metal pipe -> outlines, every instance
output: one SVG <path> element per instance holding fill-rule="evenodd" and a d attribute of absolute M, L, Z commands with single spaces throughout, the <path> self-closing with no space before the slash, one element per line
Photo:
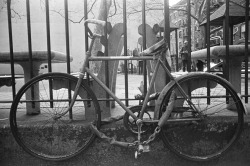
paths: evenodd
<path fill-rule="evenodd" d="M 47 39 L 47 45 L 48 61 L 48 72 L 51 72 L 52 71 L 51 62 L 51 44 L 50 29 L 50 23 L 49 8 L 49 0 L 47 0 L 45 1 L 46 15 L 46 23 Z"/>
<path fill-rule="evenodd" d="M 126 4 L 127 6 L 126 1 L 127 0 L 123 0 L 123 21 L 124 37 L 124 55 L 127 56 L 127 19 L 126 15 L 127 15 L 126 11 L 127 9 Z M 125 97 L 126 99 L 128 98 L 128 77 L 127 64 L 127 60 L 124 61 L 125 66 L 124 64 L 125 74 L 124 73 L 125 80 Z M 125 102 L 126 107 L 127 105 L 128 107 L 129 103 L 128 100 L 127 100 Z"/>
<path fill-rule="evenodd" d="M 68 0 L 64 0 L 65 17 L 65 33 L 66 47 L 66 51 L 67 67 L 67 73 L 70 74 L 70 52 L 69 37 L 69 24 L 68 17 L 69 19 L 68 14 Z M 71 88 L 70 81 L 68 87 L 68 91 L 69 105 L 71 101 L 72 96 L 71 98 Z M 69 112 L 69 118 L 72 119 L 73 119 L 72 109 L 70 109 Z"/>
<path fill-rule="evenodd" d="M 170 26 L 169 11 L 169 0 L 165 0 L 164 3 L 164 39 L 167 41 L 169 50 L 170 50 Z M 170 71 L 171 71 L 171 64 L 168 64 L 167 60 L 165 59 L 164 58 L 164 62 Z M 166 85 L 169 81 L 170 83 L 170 79 L 167 75 L 166 78 L 165 83 Z"/>
<path fill-rule="evenodd" d="M 210 72 L 210 2 L 211 1 L 207 0 L 207 4 L 206 2 L 207 8 L 207 17 L 206 32 L 206 38 L 207 54 L 207 72 Z"/>
<path fill-rule="evenodd" d="M 207 54 L 207 72 L 210 72 L 210 0 L 207 0 L 207 4 L 206 2 L 207 8 L 207 17 L 206 32 L 206 38 Z M 207 81 L 207 96 L 210 96 L 210 83 L 211 82 Z M 210 104 L 211 101 L 210 98 L 207 98 L 207 104 Z"/>
<path fill-rule="evenodd" d="M 9 43 L 10 55 L 11 69 L 12 85 L 12 92 L 13 100 L 16 94 L 15 83 L 15 77 L 14 64 L 14 60 L 13 45 L 12 27 L 11 16 L 11 0 L 8 0 L 7 3 L 7 9 L 8 21 L 8 25 L 9 39 Z"/>
<path fill-rule="evenodd" d="M 226 58 L 225 58 L 226 60 L 224 64 L 225 65 L 225 69 L 223 70 L 225 70 L 224 74 L 225 72 L 225 77 L 228 81 L 229 79 L 229 57 L 230 59 L 229 54 L 229 24 L 230 26 L 229 19 L 229 0 L 226 0 L 226 10 L 225 25 L 225 35 L 223 35 L 225 41 L 226 49 Z"/>
<path fill-rule="evenodd" d="M 164 3 L 164 37 L 168 44 L 168 48 L 170 49 L 170 26 L 169 11 L 169 0 L 165 0 Z"/>
<path fill-rule="evenodd" d="M 31 28 L 30 13 L 30 0 L 26 0 L 26 4 L 27 16 L 27 26 L 28 42 L 29 58 L 30 75 L 30 78 L 33 78 L 33 67 L 32 52 L 32 45 L 31 32 Z"/>
<path fill-rule="evenodd" d="M 105 49 L 104 56 L 108 57 L 108 41 L 107 37 L 108 39 L 107 30 L 107 19 L 108 15 L 107 8 L 107 0 L 105 0 L 106 4 L 105 2 L 105 18 L 104 16 L 106 24 L 104 28 L 105 30 L 105 47 L 104 45 Z M 106 81 L 105 79 L 106 86 L 110 88 L 109 81 L 110 83 L 109 74 L 109 62 L 107 61 L 105 61 L 105 75 Z M 108 100 L 106 103 L 107 108 L 108 107 L 110 106 L 110 102 Z M 107 92 L 106 94 L 106 98 L 109 98 L 109 94 Z"/>
<path fill-rule="evenodd" d="M 66 45 L 66 50 L 67 66 L 67 73 L 70 73 L 70 51 L 69 36 L 69 23 L 68 18 L 69 20 L 68 9 L 68 0 L 64 0 L 65 16 L 65 29 Z"/>
<path fill-rule="evenodd" d="M 188 13 L 187 17 L 188 27 L 187 26 L 188 30 L 188 63 L 187 68 L 188 72 L 191 72 L 191 7 L 190 0 L 187 0 L 187 13 Z"/>
<path fill-rule="evenodd" d="M 143 50 L 147 49 L 146 48 L 146 16 L 145 11 L 146 5 L 145 0 L 142 0 L 142 21 L 143 27 L 142 25 L 143 33 Z M 144 92 L 143 96 L 144 95 L 147 93 L 147 61 L 144 60 L 143 62 L 143 66 L 144 82 Z"/>
<path fill-rule="evenodd" d="M 48 61 L 48 72 L 51 72 L 52 71 L 51 62 L 51 45 L 50 30 L 50 23 L 49 8 L 49 0 L 47 0 L 45 1 L 46 15 L 46 23 L 47 39 L 47 45 Z M 51 100 L 53 100 L 52 84 L 52 80 L 49 80 L 49 90 L 50 94 L 49 95 Z M 50 107 L 53 108 L 53 102 L 50 102 Z"/>
<path fill-rule="evenodd" d="M 158 58 L 154 56 L 143 56 L 139 57 L 123 56 L 119 57 L 115 56 L 110 56 L 108 57 L 89 57 L 89 61 L 110 61 L 114 60 L 112 61 L 121 60 L 127 60 L 125 61 L 132 60 L 154 60 Z"/>
<path fill-rule="evenodd" d="M 179 65 L 178 62 L 179 64 L 178 59 L 179 55 L 177 54 L 179 54 L 178 49 L 178 33 L 176 28 L 175 32 L 175 36 L 176 44 L 175 42 L 176 52 L 176 72 L 178 72 L 179 67 L 178 69 Z"/>
<path fill-rule="evenodd" d="M 248 61 L 249 63 L 248 57 L 248 53 L 249 49 L 248 48 L 249 32 L 249 0 L 246 0 L 245 18 L 245 95 L 248 96 Z M 248 103 L 248 97 L 245 97 L 245 103 Z"/>

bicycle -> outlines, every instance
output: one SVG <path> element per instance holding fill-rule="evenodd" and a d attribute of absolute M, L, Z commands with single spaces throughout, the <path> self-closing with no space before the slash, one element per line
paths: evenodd
<path fill-rule="evenodd" d="M 140 53 L 141 57 L 91 57 L 90 53 L 96 38 L 100 38 L 102 36 L 93 34 L 87 25 L 91 23 L 97 24 L 105 26 L 105 22 L 98 20 L 87 20 L 85 24 L 89 34 L 92 39 L 81 70 L 78 78 L 69 74 L 63 73 L 48 73 L 37 76 L 26 83 L 18 92 L 11 107 L 10 116 L 10 126 L 14 137 L 18 144 L 27 152 L 33 156 L 48 160 L 66 160 L 78 154 L 87 149 L 98 135 L 115 144 L 127 147 L 133 147 L 136 149 L 135 158 L 142 153 L 149 151 L 149 144 L 159 135 L 166 146 L 176 154 L 187 159 L 197 161 L 204 161 L 214 159 L 225 153 L 237 140 L 241 133 L 243 125 L 243 116 L 244 108 L 240 98 L 230 83 L 215 74 L 194 72 L 186 74 L 175 79 L 163 62 L 168 50 L 167 44 L 164 39 Z M 137 59 L 152 60 L 157 62 L 154 68 L 154 72 L 142 105 L 128 108 L 93 74 L 87 66 L 89 60 L 124 60 L 129 58 L 133 60 Z M 125 111 L 123 118 L 124 125 L 131 133 L 136 134 L 137 138 L 136 142 L 120 142 L 107 137 L 100 132 L 101 122 L 101 109 L 97 99 L 86 79 L 86 75 L 98 83 Z M 171 80 L 158 95 L 150 98 L 150 94 L 160 65 L 163 68 Z M 150 111 L 148 103 L 151 100 L 155 100 L 155 104 L 154 111 Z M 37 111 L 35 116 L 27 115 L 26 110 Z M 151 135 L 145 140 L 141 140 L 144 133 Z"/>

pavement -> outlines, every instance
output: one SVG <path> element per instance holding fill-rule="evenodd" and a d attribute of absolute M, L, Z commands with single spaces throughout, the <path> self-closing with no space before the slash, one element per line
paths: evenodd
<path fill-rule="evenodd" d="M 245 121 L 244 130 L 240 137 L 239 141 L 236 143 L 230 151 L 218 159 L 208 162 L 194 162 L 188 161 L 177 156 L 165 147 L 162 141 L 158 139 L 151 144 L 151 153 L 145 153 L 135 160 L 134 154 L 135 150 L 131 149 L 123 148 L 111 145 L 99 139 L 96 139 L 93 145 L 88 150 L 74 158 L 61 162 L 57 162 L 45 161 L 31 156 L 22 150 L 14 139 L 11 133 L 8 120 L 10 103 L 1 103 L 0 114 L 0 166 L 31 166 L 35 165 L 40 166 L 65 166 L 72 165 L 76 166 L 80 165 L 95 166 L 117 166 L 115 165 L 124 166 L 159 166 L 163 165 L 178 166 L 245 166 L 250 166 L 250 125 L 249 116 L 245 116 Z M 118 122 L 106 127 L 104 130 L 104 134 L 117 133 L 118 139 L 135 139 L 122 125 L 122 123 Z M 140 75 L 129 75 L 129 98 L 134 98 L 134 95 L 141 93 L 138 89 L 140 82 L 144 78 Z M 117 84 L 117 98 L 124 98 L 125 94 L 123 80 L 124 82 L 124 75 L 119 74 Z M 0 93 L 5 94 L 0 96 L 0 100 L 3 99 L 11 98 L 11 94 L 9 90 L 2 91 L 0 87 Z M 118 106 L 110 112 L 112 116 L 121 115 L 124 113 Z M 138 101 L 130 101 L 129 105 L 138 105 Z M 20 87 L 19 82 L 16 87 Z M 246 108 L 250 111 L 250 106 Z"/>

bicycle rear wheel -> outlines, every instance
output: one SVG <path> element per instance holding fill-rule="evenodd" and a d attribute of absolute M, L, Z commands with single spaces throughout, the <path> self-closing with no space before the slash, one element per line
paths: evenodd
<path fill-rule="evenodd" d="M 10 124 L 13 135 L 19 145 L 27 152 L 36 157 L 48 160 L 63 160 L 68 159 L 80 153 L 88 147 L 93 142 L 95 135 L 90 128 L 90 124 L 93 123 L 99 130 L 101 116 L 98 102 L 94 94 L 84 81 L 81 85 L 76 101 L 71 111 L 65 114 L 73 94 L 78 79 L 76 77 L 62 73 L 47 73 L 34 78 L 27 83 L 21 88 L 16 96 L 11 108 L 10 115 Z"/>
<path fill-rule="evenodd" d="M 229 149 L 238 138 L 242 130 L 243 122 L 243 113 L 244 109 L 239 97 L 229 83 L 217 76 L 205 73 L 196 73 L 179 79 L 178 83 L 190 98 L 192 102 L 198 110 L 198 112 L 191 107 L 181 94 L 176 84 L 171 87 L 164 97 L 161 104 L 160 110 L 162 115 L 166 109 L 169 103 L 170 95 L 174 95 L 174 108 L 167 122 L 163 127 L 161 133 L 162 139 L 166 146 L 175 153 L 180 156 L 190 160 L 200 161 L 213 159 L 218 157 Z"/>

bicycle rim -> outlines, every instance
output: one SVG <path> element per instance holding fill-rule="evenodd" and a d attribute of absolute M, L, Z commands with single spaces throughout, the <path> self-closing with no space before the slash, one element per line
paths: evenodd
<path fill-rule="evenodd" d="M 164 99 L 161 106 L 161 113 L 163 113 L 167 107 L 169 98 L 172 92 L 174 91 L 175 96 L 173 113 L 172 111 L 168 121 L 162 129 L 161 136 L 166 146 L 175 153 L 180 156 L 190 160 L 200 161 L 209 160 L 219 157 L 222 154 L 227 151 L 238 138 L 241 132 L 243 123 L 243 107 L 240 99 L 231 86 L 226 82 L 217 76 L 209 74 L 198 74 L 196 75 L 192 75 L 179 80 L 178 82 L 187 95 L 189 96 L 192 102 L 198 110 L 198 112 L 192 109 L 188 102 L 183 97 L 178 89 L 176 84 L 169 90 Z M 191 118 L 196 118 L 196 120 L 191 121 Z"/>
<path fill-rule="evenodd" d="M 73 94 L 77 82 L 77 78 L 67 74 L 59 73 L 49 73 L 37 77 L 31 80 L 20 89 L 12 105 L 10 115 L 10 126 L 14 137 L 20 146 L 27 152 L 36 157 L 48 160 L 63 160 L 68 159 L 80 153 L 84 150 L 91 144 L 95 137 L 95 135 L 90 128 L 90 124 L 94 123 L 98 129 L 100 126 L 100 112 L 98 103 L 96 98 L 92 91 L 83 82 L 74 105 L 71 111 L 65 114 Z"/>

